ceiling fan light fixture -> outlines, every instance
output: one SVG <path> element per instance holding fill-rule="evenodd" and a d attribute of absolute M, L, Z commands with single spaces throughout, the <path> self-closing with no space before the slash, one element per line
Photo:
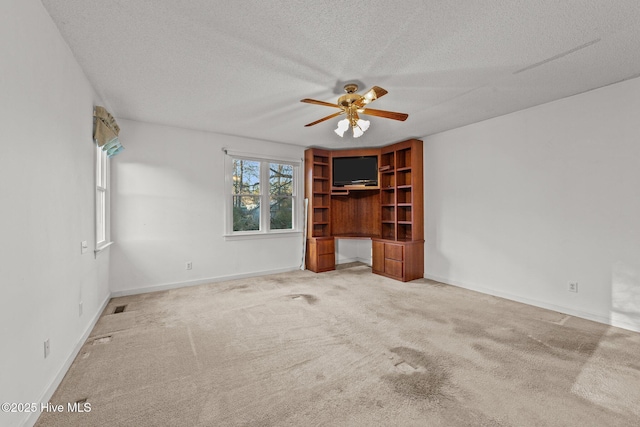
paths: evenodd
<path fill-rule="evenodd" d="M 361 119 L 360 118 L 357 122 L 357 125 L 361 128 L 363 132 L 367 130 L 368 129 L 370 125 L 370 121 Z"/>
<path fill-rule="evenodd" d="M 363 135 L 365 131 L 369 128 L 370 124 L 370 122 L 366 120 L 360 119 L 359 118 L 356 122 L 355 119 L 352 124 L 353 130 L 353 134 L 354 138 L 357 138 Z"/>
<path fill-rule="evenodd" d="M 350 124 L 348 119 L 344 119 L 338 122 L 338 126 L 335 130 L 335 133 L 341 137 L 343 137 L 344 134 L 349 127 L 349 123 Z"/>

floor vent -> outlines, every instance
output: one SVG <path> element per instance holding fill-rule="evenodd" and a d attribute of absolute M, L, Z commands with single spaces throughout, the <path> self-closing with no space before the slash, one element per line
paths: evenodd
<path fill-rule="evenodd" d="M 126 308 L 126 305 L 122 305 L 120 306 L 116 306 L 115 310 L 114 310 L 113 314 L 116 314 L 124 312 Z"/>

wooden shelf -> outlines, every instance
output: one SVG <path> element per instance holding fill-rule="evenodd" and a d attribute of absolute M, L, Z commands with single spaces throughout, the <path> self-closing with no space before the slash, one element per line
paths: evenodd
<path fill-rule="evenodd" d="M 372 247 L 373 252 L 372 267 L 372 272 L 403 281 L 412 280 L 423 277 L 424 261 L 423 221 L 422 142 L 417 140 L 410 140 L 381 148 L 381 161 L 385 164 L 389 164 L 388 173 L 383 174 L 383 184 L 388 183 L 390 188 L 383 187 L 381 194 L 381 210 L 383 218 L 381 239 L 374 239 Z M 393 218 L 390 213 L 385 216 L 385 212 L 394 212 Z"/>

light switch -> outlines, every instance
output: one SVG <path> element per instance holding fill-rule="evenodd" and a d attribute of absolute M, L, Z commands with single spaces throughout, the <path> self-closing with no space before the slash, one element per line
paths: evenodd
<path fill-rule="evenodd" d="M 82 241 L 81 244 L 81 253 L 83 254 L 87 252 L 88 250 L 88 242 L 86 241 Z"/>

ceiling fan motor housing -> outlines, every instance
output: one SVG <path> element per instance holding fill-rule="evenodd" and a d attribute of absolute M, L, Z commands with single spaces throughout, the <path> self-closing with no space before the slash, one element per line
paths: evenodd
<path fill-rule="evenodd" d="M 338 99 L 338 103 L 341 107 L 346 108 L 350 107 L 353 103 L 361 99 L 363 97 L 362 96 L 355 93 L 349 93 L 345 95 L 343 95 Z"/>
<path fill-rule="evenodd" d="M 338 99 L 338 105 L 344 108 L 348 108 L 355 102 L 361 99 L 363 97 L 355 92 L 358 90 L 358 85 L 353 83 L 344 85 L 344 89 L 347 94 L 342 96 Z"/>

